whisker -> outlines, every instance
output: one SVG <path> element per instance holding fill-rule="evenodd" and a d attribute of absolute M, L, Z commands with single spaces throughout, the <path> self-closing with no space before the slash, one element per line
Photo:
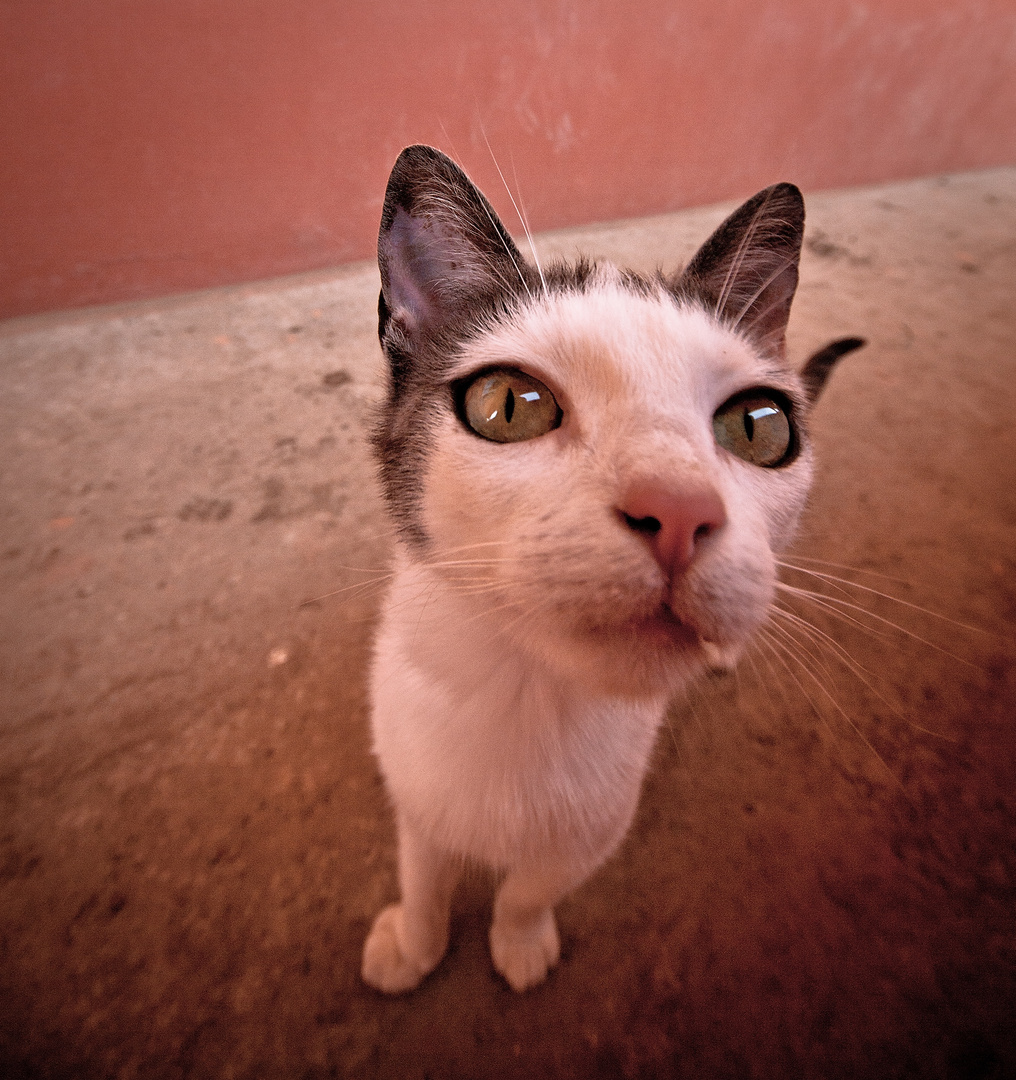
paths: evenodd
<path fill-rule="evenodd" d="M 517 561 L 506 557 L 493 559 L 464 559 L 432 560 L 427 563 L 428 567 L 436 569 L 460 568 L 495 567 L 512 564 Z"/>
<path fill-rule="evenodd" d="M 790 687 L 774 666 L 772 656 L 762 647 L 768 644 L 755 637 L 745 657 L 751 664 L 755 678 L 766 691 L 773 709 L 778 710 L 790 710 L 792 700 Z M 761 673 L 756 662 L 756 656 L 760 663 L 765 663 L 766 674 Z M 805 699 L 813 711 L 818 711 L 805 693 Z M 778 691 L 778 700 L 774 699 Z M 804 689 L 797 687 L 802 693 Z"/>
<path fill-rule="evenodd" d="M 394 575 L 391 573 L 387 573 L 373 581 L 359 582 L 301 601 L 296 607 L 302 608 L 326 599 L 346 593 L 351 593 L 357 589 L 353 596 L 368 595 L 372 588 L 379 587 L 391 580 Z"/>
<path fill-rule="evenodd" d="M 865 668 L 833 637 L 811 623 L 792 612 L 774 606 L 771 613 L 787 620 L 791 626 L 782 628 L 783 632 L 800 646 L 822 669 L 831 679 L 834 673 L 824 661 L 792 634 L 796 629 L 818 650 L 826 649 L 837 660 L 864 686 L 893 713 L 902 719 L 908 719 L 900 708 L 888 700 L 866 676 L 875 677 L 874 673 Z"/>
<path fill-rule="evenodd" d="M 907 580 L 864 568 L 795 554 L 796 555 L 785 555 L 784 558 L 802 562 L 809 562 L 834 568 L 867 575 L 904 585 L 911 584 Z M 804 572 L 810 572 L 805 568 L 796 566 L 794 562 L 776 560 L 777 565 Z"/>
<path fill-rule="evenodd" d="M 481 198 L 481 204 L 485 215 L 493 228 L 496 235 L 500 238 L 502 243 L 509 258 L 512 263 L 522 285 L 530 299 L 532 299 L 532 293 L 529 287 L 528 281 L 517 261 L 514 254 L 508 244 L 504 242 L 498 227 L 498 223 L 492 213 L 490 207 L 486 204 L 485 200 Z M 462 159 L 448 133 L 443 120 L 438 120 L 441 128 L 451 152 L 450 156 L 463 171 L 467 171 Z M 483 137 L 486 139 L 485 132 Z"/>
<path fill-rule="evenodd" d="M 837 598 L 824 594 L 801 589 L 782 582 L 776 582 L 776 588 L 780 591 L 810 603 L 828 612 L 844 623 L 856 626 L 877 639 L 882 640 L 891 640 L 890 635 L 885 631 L 871 626 L 845 611 L 832 605 Z M 901 633 L 908 634 L 903 628 L 890 623 L 891 627 Z M 865 609 L 853 604 L 857 610 L 866 615 L 872 615 Z M 846 601 L 840 601 L 841 604 L 846 605 Z"/>
<path fill-rule="evenodd" d="M 492 547 L 501 548 L 505 547 L 503 541 L 482 541 L 439 549 L 433 552 L 433 558 L 438 558 L 464 554 L 478 550 L 482 548 L 488 548 Z"/>
<path fill-rule="evenodd" d="M 509 634 L 518 624 L 522 619 L 531 614 L 532 609 L 525 607 L 520 600 L 510 599 L 505 599 L 502 603 L 490 608 L 484 608 L 468 618 L 459 625 L 467 626 L 482 618 L 491 616 L 510 609 L 519 609 L 519 615 L 513 620 L 497 628 L 501 636 Z"/>
<path fill-rule="evenodd" d="M 462 586 L 454 585 L 454 590 L 458 595 L 470 597 L 481 597 L 502 591 L 502 587 L 500 582 L 483 582 L 479 581 L 475 583 Z"/>
<path fill-rule="evenodd" d="M 891 594 L 834 575 L 830 575 L 822 572 L 794 566 L 785 562 L 777 561 L 777 565 L 816 577 L 825 581 L 846 585 L 912 609 L 962 629 L 978 633 L 988 633 L 985 630 L 957 621 L 932 610 L 902 599 Z"/>
<path fill-rule="evenodd" d="M 929 640 L 859 605 L 825 594 L 789 585 L 783 582 L 777 582 L 777 588 L 815 604 L 836 614 L 845 621 L 852 622 L 871 633 L 881 636 L 878 631 L 857 619 L 847 615 L 832 605 L 838 605 L 858 612 L 949 657 L 954 660 L 976 670 L 977 665 L 970 662 Z"/>
<path fill-rule="evenodd" d="M 513 152 L 511 156 L 513 177 L 518 194 L 519 214 L 543 288 L 544 294 L 548 295 L 549 291 L 529 224 L 528 217 L 523 199 L 515 165 Z"/>
<path fill-rule="evenodd" d="M 810 628 L 804 619 L 795 620 L 790 612 L 778 612 L 789 617 L 789 625 L 772 623 L 770 627 L 773 632 L 794 643 L 795 647 L 800 650 L 801 654 L 808 657 L 817 669 L 821 670 L 825 677 L 832 680 L 835 674 L 826 655 L 822 654 L 822 647 L 825 643 L 818 637 L 809 633 Z M 833 652 L 833 656 L 841 661 L 863 685 L 869 685 L 859 671 L 855 671 L 851 668 L 849 654 L 846 661 Z M 773 608 L 773 614 L 777 614 L 777 609 Z"/>
<path fill-rule="evenodd" d="M 834 637 L 795 613 L 774 605 L 771 610 L 772 614 L 788 620 L 815 642 L 816 647 L 825 647 L 881 702 L 892 712 L 914 729 L 930 736 L 950 742 L 957 742 L 956 738 L 927 728 L 915 722 L 909 714 L 889 700 L 866 676 L 876 679 L 877 675 L 859 663 Z"/>
<path fill-rule="evenodd" d="M 363 567 L 350 566 L 342 564 L 334 564 L 334 569 L 342 571 L 389 575 L 391 571 L 385 566 Z"/>
<path fill-rule="evenodd" d="M 774 564 L 782 569 L 789 570 L 797 574 L 807 575 L 809 578 L 813 578 L 844 596 L 849 598 L 852 595 L 847 587 L 837 583 L 827 575 L 819 571 L 814 571 L 806 568 L 798 567 L 792 565 L 778 560 L 774 560 Z"/>
<path fill-rule="evenodd" d="M 808 636 L 818 646 L 827 646 L 833 653 L 854 675 L 871 688 L 870 684 L 864 680 L 863 675 L 875 675 L 857 662 L 845 648 L 832 636 L 802 617 L 786 609 L 774 605 L 771 610 L 771 614 L 785 619 Z"/>
<path fill-rule="evenodd" d="M 528 296 L 532 299 L 532 294 L 527 280 L 509 244 L 505 242 L 498 227 L 498 223 L 491 209 L 482 197 L 480 201 L 485 215 L 488 219 L 495 233 L 499 237 L 506 252 L 515 269 L 520 281 Z M 487 135 L 483 132 L 485 140 Z M 481 132 L 483 127 L 481 120 Z M 495 166 L 498 166 L 495 159 Z"/>
<path fill-rule="evenodd" d="M 825 716 L 815 703 L 811 696 L 786 661 L 780 654 L 767 627 L 761 627 L 757 633 L 756 640 L 760 648 L 765 645 L 768 655 L 779 664 L 795 684 L 814 714 L 821 722 L 832 738 L 838 743 L 839 739 L 829 724 Z M 779 681 L 777 673 L 772 668 L 774 677 Z"/>
<path fill-rule="evenodd" d="M 527 240 L 542 284 L 544 294 L 547 295 L 549 291 L 547 285 L 524 210 L 521 211 L 494 154 L 481 119 L 480 128 L 489 153 L 510 200 L 522 226 Z M 516 185 L 518 183 L 516 174 Z"/>
<path fill-rule="evenodd" d="M 802 671 L 812 679 L 820 693 L 824 695 L 834 708 L 852 729 L 883 767 L 894 783 L 909 800 L 905 787 L 882 756 L 863 732 L 840 705 L 800 655 L 797 655 L 782 642 L 777 639 L 770 639 L 772 645 L 797 662 L 800 666 Z M 789 674 L 794 677 L 788 665 L 784 664 Z"/>
<path fill-rule="evenodd" d="M 686 686 L 685 703 L 693 718 L 701 736 L 705 736 L 708 730 L 692 698 L 692 691 L 697 688 L 690 685 Z M 702 703 L 702 694 L 696 695 L 700 704 Z"/>

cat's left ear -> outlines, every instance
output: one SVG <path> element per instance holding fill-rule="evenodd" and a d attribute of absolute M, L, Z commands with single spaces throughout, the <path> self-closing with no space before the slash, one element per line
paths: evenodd
<path fill-rule="evenodd" d="M 415 343 L 455 324 L 472 304 L 519 292 L 526 284 L 527 266 L 508 233 L 484 195 L 448 157 L 430 146 L 414 145 L 403 150 L 392 169 L 386 192 L 378 241 L 378 257 L 382 286 L 379 308 L 379 334 L 384 345 L 389 321 L 396 323 L 400 340 L 412 350 Z"/>
<path fill-rule="evenodd" d="M 759 192 L 725 220 L 700 249 L 672 286 L 676 295 L 697 301 L 724 323 L 748 335 L 764 353 L 780 357 L 784 356 L 786 327 L 798 279 L 798 267 L 804 228 L 804 202 L 798 187 L 783 182 Z"/>

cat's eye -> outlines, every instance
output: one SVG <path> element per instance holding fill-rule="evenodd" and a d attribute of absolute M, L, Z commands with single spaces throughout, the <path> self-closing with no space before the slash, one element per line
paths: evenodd
<path fill-rule="evenodd" d="M 466 385 L 462 403 L 462 414 L 471 429 L 484 438 L 501 443 L 525 441 L 538 437 L 559 426 L 561 419 L 561 411 L 551 391 L 541 382 L 519 370 L 505 368 L 483 372 Z"/>
<path fill-rule="evenodd" d="M 793 456 L 794 437 L 789 415 L 789 406 L 779 398 L 772 397 L 761 390 L 735 396 L 719 408 L 713 418 L 713 431 L 718 444 L 748 463 L 763 467 L 775 467 L 785 463 Z"/>

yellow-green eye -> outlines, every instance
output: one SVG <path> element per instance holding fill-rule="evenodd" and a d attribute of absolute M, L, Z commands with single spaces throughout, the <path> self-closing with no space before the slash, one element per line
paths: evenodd
<path fill-rule="evenodd" d="M 553 395 L 544 384 L 520 371 L 513 369 L 497 369 L 478 375 L 466 388 L 463 403 L 464 416 L 471 429 L 483 437 L 501 443 L 524 441 L 545 434 L 560 424 L 561 412 Z"/>
<path fill-rule="evenodd" d="M 713 428 L 716 440 L 723 447 L 746 462 L 763 467 L 773 467 L 784 463 L 792 451 L 793 436 L 787 408 L 779 401 L 760 392 L 737 396 L 720 407 L 713 417 Z"/>

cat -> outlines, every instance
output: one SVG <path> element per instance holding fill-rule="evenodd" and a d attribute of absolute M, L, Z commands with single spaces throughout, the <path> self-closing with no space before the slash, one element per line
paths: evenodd
<path fill-rule="evenodd" d="M 388 390 L 372 436 L 384 496 L 396 530 L 393 576 L 377 632 L 371 682 L 373 748 L 397 817 L 400 900 L 379 912 L 363 946 L 362 978 L 389 994 L 411 990 L 437 965 L 447 948 L 451 894 L 464 864 L 481 863 L 504 875 L 494 903 L 488 943 L 495 968 L 517 992 L 539 984 L 560 958 L 553 908 L 616 850 L 630 826 L 658 729 L 674 692 L 711 668 L 732 666 L 773 603 L 777 554 L 791 540 L 813 474 L 807 415 L 835 361 L 864 342 L 848 338 L 825 347 L 795 373 L 785 360 L 785 331 L 796 284 L 805 210 L 799 189 L 783 182 L 756 194 L 721 224 L 681 273 L 651 277 L 585 260 L 542 268 L 525 260 L 485 197 L 447 156 L 419 144 L 403 150 L 389 178 L 379 233 L 379 336 L 389 367 Z"/>

